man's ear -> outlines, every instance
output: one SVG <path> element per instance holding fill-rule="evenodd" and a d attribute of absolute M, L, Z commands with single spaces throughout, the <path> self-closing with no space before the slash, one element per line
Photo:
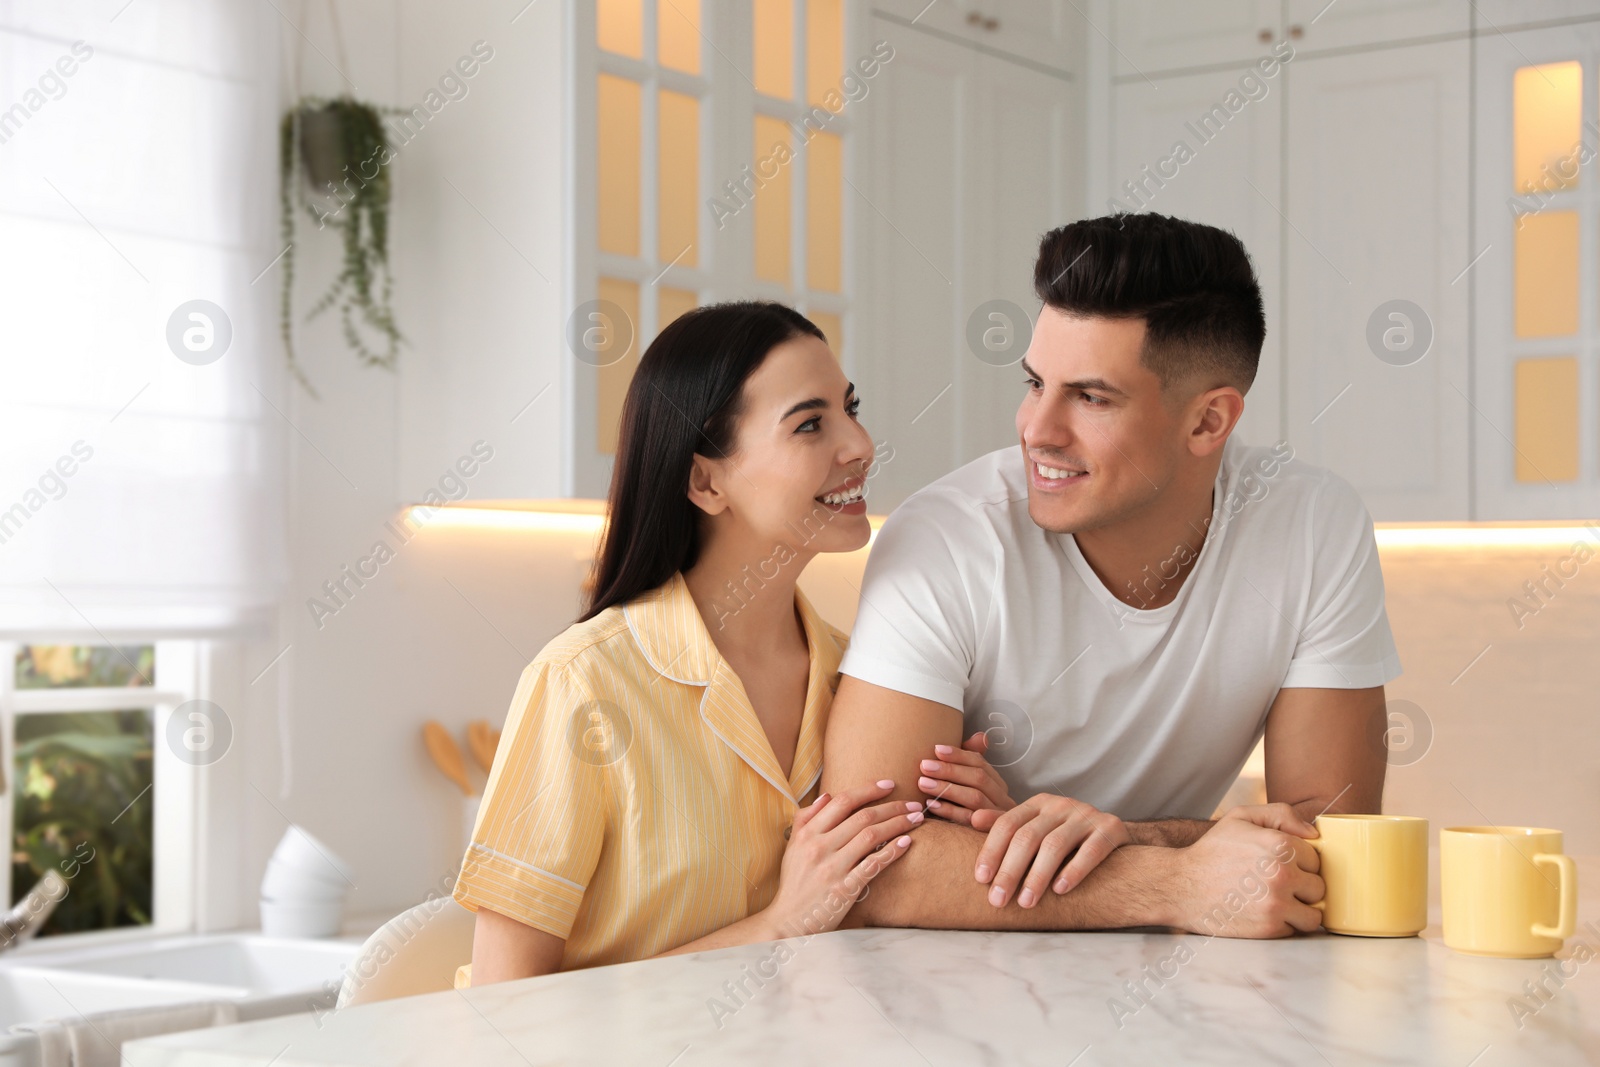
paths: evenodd
<path fill-rule="evenodd" d="M 688 494 L 689 500 L 709 516 L 719 514 L 727 508 L 727 501 L 721 489 L 721 468 L 717 462 L 696 452 L 692 458 L 692 464 L 689 481 Z"/>
<path fill-rule="evenodd" d="M 1234 386 L 1221 386 L 1201 393 L 1195 400 L 1191 408 L 1193 420 L 1189 436 L 1189 448 L 1192 454 L 1198 457 L 1208 456 L 1222 447 L 1242 416 L 1244 405 L 1244 396 Z"/>

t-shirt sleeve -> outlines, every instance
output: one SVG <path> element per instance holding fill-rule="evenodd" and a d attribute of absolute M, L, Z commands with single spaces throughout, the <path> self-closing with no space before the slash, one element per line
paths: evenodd
<path fill-rule="evenodd" d="M 604 833 L 606 794 L 601 768 L 581 758 L 573 739 L 583 727 L 577 720 L 592 702 L 568 669 L 535 660 L 523 672 L 511 704 L 501 743 L 453 893 L 457 902 L 474 911 L 484 907 L 566 940 L 570 935 L 583 894 L 597 864 Z"/>
<path fill-rule="evenodd" d="M 1300 620 L 1298 643 L 1282 687 L 1356 689 L 1380 686 L 1401 675 L 1401 666 L 1386 613 L 1383 582 L 1372 521 L 1357 492 L 1343 480 L 1332 479 L 1321 487 L 1312 503 L 1310 521 L 1312 586 L 1305 618 Z"/>
<path fill-rule="evenodd" d="M 961 710 L 991 599 L 996 556 L 993 535 L 967 505 L 943 494 L 926 490 L 911 497 L 888 517 L 874 542 L 865 571 L 855 623 L 840 672 L 870 683 Z"/>

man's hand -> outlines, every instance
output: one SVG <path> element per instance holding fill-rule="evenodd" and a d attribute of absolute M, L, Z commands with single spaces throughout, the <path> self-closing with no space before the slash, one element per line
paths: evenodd
<path fill-rule="evenodd" d="M 1175 851 L 1183 875 L 1173 883 L 1178 891 L 1174 924 L 1196 933 L 1245 938 L 1274 938 L 1319 928 L 1322 913 L 1310 905 L 1322 899 L 1325 885 L 1318 875 L 1321 859 L 1305 839 L 1317 836 L 1316 829 L 1297 815 L 1287 803 L 1233 808 L 1194 844 Z"/>
<path fill-rule="evenodd" d="M 1118 847 L 1131 842 L 1127 830 L 1119 818 L 1073 798 L 1046 793 L 1037 795 L 1004 812 L 988 808 L 972 813 L 971 826 L 989 832 L 977 858 L 974 875 L 979 883 L 992 883 L 987 902 L 996 907 L 1004 907 L 1021 881 L 1017 902 L 1023 909 L 1035 906 L 1049 885 L 1058 895 L 1069 891 Z"/>
<path fill-rule="evenodd" d="M 1009 810 L 1015 806 L 1004 780 L 987 761 L 988 735 L 980 730 L 963 742 L 959 750 L 947 745 L 934 745 L 934 758 L 921 760 L 918 788 L 930 798 L 925 802 L 931 814 L 952 822 L 971 826 L 974 812 L 984 809 Z"/>

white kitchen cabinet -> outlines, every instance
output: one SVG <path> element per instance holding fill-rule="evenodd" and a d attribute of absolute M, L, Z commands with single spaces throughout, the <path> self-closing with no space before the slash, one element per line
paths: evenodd
<path fill-rule="evenodd" d="M 1534 89 L 1563 86 L 1570 109 L 1557 109 L 1549 98 L 1521 117 L 1558 131 L 1563 126 L 1551 112 L 1563 110 L 1582 128 L 1556 134 L 1556 149 L 1564 149 L 1570 134 L 1595 150 L 1600 77 L 1600 21 L 1586 24 L 1479 37 L 1476 64 L 1475 244 L 1482 255 L 1469 275 L 1474 307 L 1474 477 L 1477 519 L 1589 519 L 1600 513 L 1600 310 L 1597 306 L 1596 220 L 1600 217 L 1600 189 L 1595 160 L 1572 159 L 1573 185 L 1524 194 L 1516 188 L 1513 161 L 1517 118 L 1513 85 L 1520 69 L 1578 62 L 1580 72 L 1570 83 L 1551 70 L 1549 82 L 1535 74 Z M 1518 371 L 1541 366 L 1566 372 L 1543 382 L 1521 378 Z M 1524 300 L 1543 307 L 1536 323 L 1517 305 Z M 1538 269 L 1542 274 L 1519 280 L 1518 272 Z M 1564 230 L 1572 239 L 1542 245 L 1560 234 Z M 1519 240 L 1535 242 L 1518 253 Z"/>
<path fill-rule="evenodd" d="M 1245 414 L 1238 431 L 1243 440 L 1256 444 L 1274 444 L 1282 438 L 1282 377 L 1283 323 L 1280 280 L 1280 218 L 1273 205 L 1280 196 L 1283 70 L 1273 79 L 1263 79 L 1265 94 L 1221 120 L 1213 110 L 1237 85 L 1234 73 L 1218 71 L 1162 78 L 1159 90 L 1140 79 L 1125 81 L 1113 88 L 1111 128 L 1115 131 L 1107 184 L 1112 198 L 1105 210 L 1152 211 L 1214 225 L 1232 231 L 1246 246 L 1262 287 L 1267 320 L 1267 334 L 1256 379 L 1247 396 Z"/>
<path fill-rule="evenodd" d="M 1467 33 L 1471 28 L 1472 4 L 1458 0 L 1285 0 L 1285 34 L 1298 50 L 1315 52 L 1327 49 L 1391 44 L 1396 42 L 1439 35 Z M 1530 6 L 1523 0 L 1518 6 Z"/>
<path fill-rule="evenodd" d="M 1473 0 L 1471 5 L 1476 30 L 1481 34 L 1492 34 L 1520 28 L 1526 28 L 1557 21 L 1600 18 L 1600 3 L 1595 0 Z"/>
<path fill-rule="evenodd" d="M 857 316 L 860 343 L 854 347 L 850 368 L 864 397 L 862 421 L 887 450 L 871 483 L 871 510 L 884 513 L 917 489 L 979 455 L 1015 442 L 1014 416 L 1023 392 L 1020 347 L 1003 357 L 980 360 L 968 345 L 968 321 L 985 301 L 1007 300 L 1031 319 L 1038 305 L 1032 294 L 1032 271 L 1040 235 L 1081 213 L 1073 86 L 1068 79 L 899 22 L 875 18 L 871 36 L 891 41 L 896 52 L 867 99 L 862 115 L 863 177 L 856 206 L 862 278 Z M 1025 338 L 1032 322 L 1015 321 L 1019 337 Z"/>
<path fill-rule="evenodd" d="M 1162 82 L 1161 72 L 1219 65 L 1248 65 L 1286 39 L 1298 53 L 1381 45 L 1471 31 L 1472 6 L 1462 0 L 1112 0 L 1115 75 L 1122 78 L 1149 78 L 1152 83 Z"/>
<path fill-rule="evenodd" d="M 879 0 L 873 6 L 874 14 L 888 22 L 921 28 L 953 42 L 966 44 L 986 53 L 998 53 L 1061 72 L 1072 71 L 1083 24 L 1073 0 L 930 0 Z"/>
<path fill-rule="evenodd" d="M 1111 0 L 1112 27 L 1107 31 L 1116 42 L 1113 59 L 1115 74 L 1143 79 L 1160 71 L 1234 63 L 1246 65 L 1268 52 L 1281 35 L 1282 12 L 1279 0 Z"/>
<path fill-rule="evenodd" d="M 1474 254 L 1468 243 L 1468 42 L 1463 39 L 1327 57 L 1297 59 L 1289 71 L 1285 199 L 1276 206 L 1285 222 L 1286 390 L 1287 437 L 1300 457 L 1335 470 L 1355 485 L 1378 520 L 1462 519 L 1469 511 L 1468 400 L 1468 288 L 1462 276 Z M 1423 315 L 1399 311 L 1379 310 L 1397 299 L 1419 306 Z M 1431 328 L 1431 343 L 1422 348 L 1424 326 Z"/>

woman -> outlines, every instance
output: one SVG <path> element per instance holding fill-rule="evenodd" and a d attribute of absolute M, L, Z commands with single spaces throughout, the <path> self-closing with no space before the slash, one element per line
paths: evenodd
<path fill-rule="evenodd" d="M 859 550 L 870 538 L 863 497 L 874 445 L 856 418 L 858 399 L 818 328 L 794 310 L 771 303 L 732 303 L 697 309 L 669 324 L 646 350 L 628 391 L 591 603 L 579 621 L 548 644 L 521 676 L 454 897 L 477 914 L 470 980 L 473 985 L 675 952 L 704 950 L 834 929 L 876 873 L 905 852 L 924 813 L 916 802 L 887 802 L 890 780 L 818 797 L 823 733 L 846 637 L 819 618 L 795 583 L 816 553 Z"/>

